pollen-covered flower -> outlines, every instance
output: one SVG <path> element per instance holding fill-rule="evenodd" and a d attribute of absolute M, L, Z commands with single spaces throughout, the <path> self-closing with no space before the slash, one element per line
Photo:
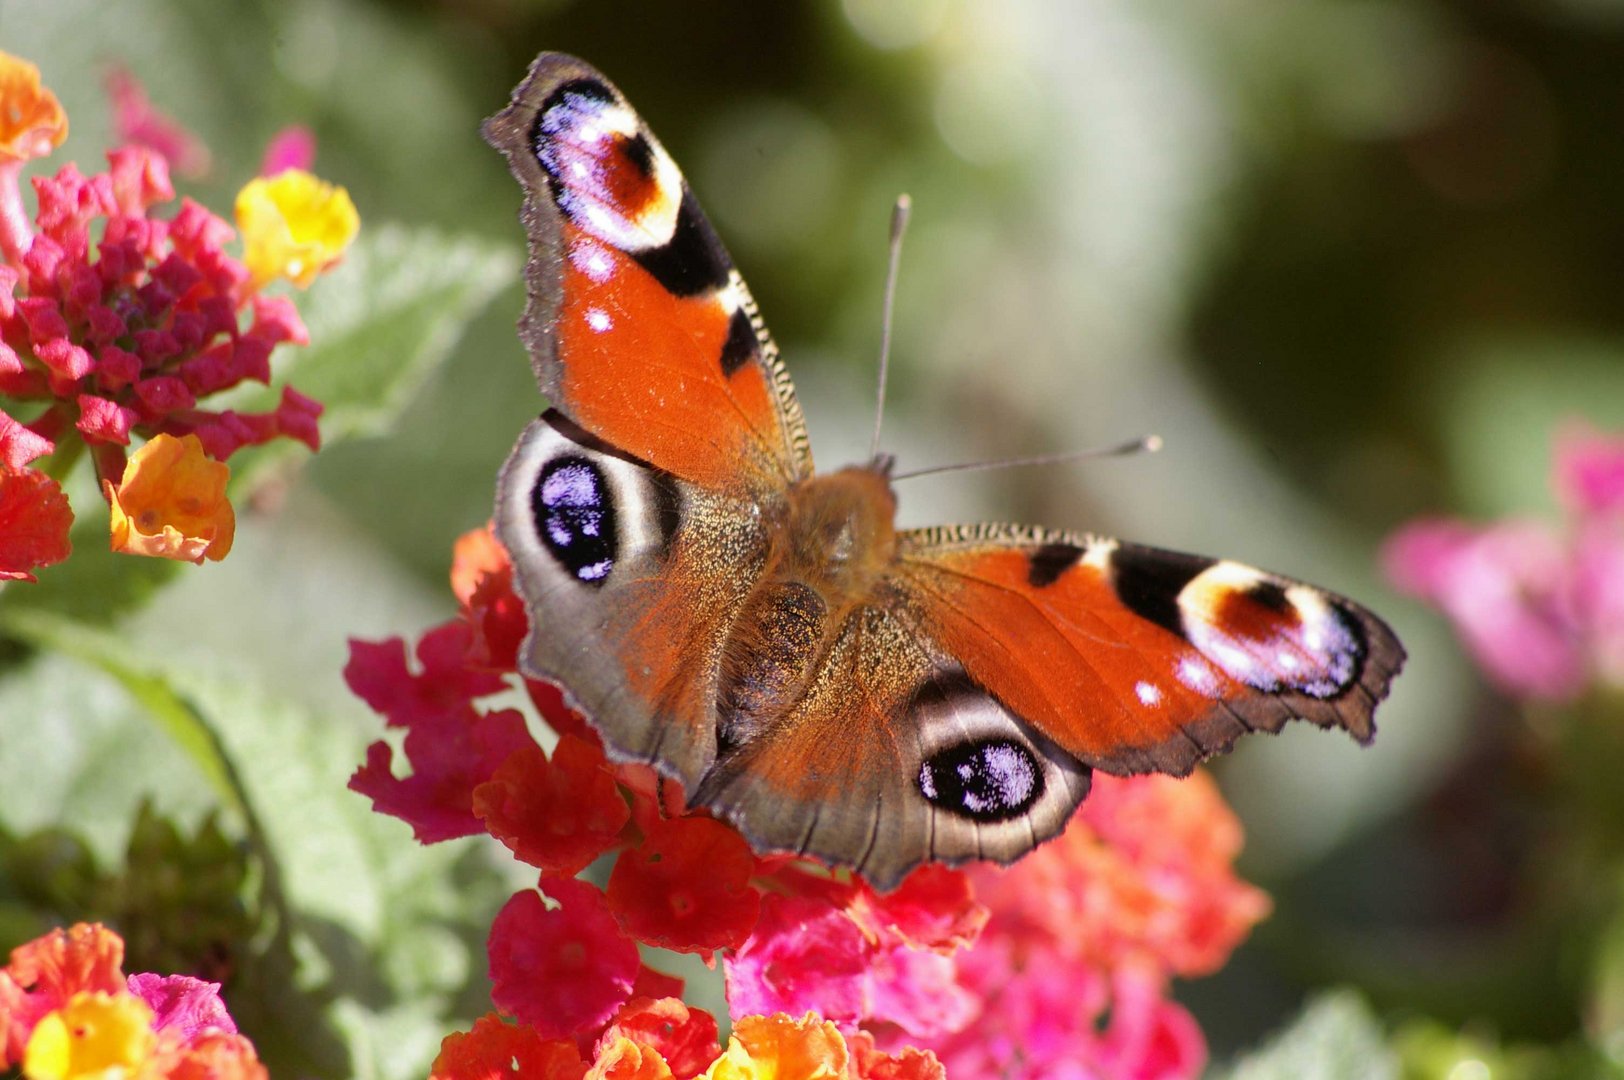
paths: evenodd
<path fill-rule="evenodd" d="M 230 469 L 221 462 L 210 460 L 196 434 L 178 438 L 159 433 L 131 457 L 120 482 L 103 481 L 111 512 L 111 544 L 113 551 L 200 563 L 206 558 L 217 562 L 229 553 L 234 539 L 235 515 L 225 491 Z"/>
<path fill-rule="evenodd" d="M 358 215 L 345 189 L 324 182 L 302 169 L 289 168 L 270 176 L 253 179 L 237 194 L 235 217 L 246 243 L 245 261 L 256 288 L 278 277 L 285 277 L 301 288 L 306 287 L 323 271 L 339 261 L 359 229 Z"/>

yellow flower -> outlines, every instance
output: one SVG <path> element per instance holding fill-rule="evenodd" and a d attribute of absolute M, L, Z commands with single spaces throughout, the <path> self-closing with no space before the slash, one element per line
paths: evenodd
<path fill-rule="evenodd" d="M 23 1073 L 30 1080 L 102 1080 L 107 1077 L 137 1077 L 157 1049 L 158 1039 L 153 1029 L 154 1013 L 146 1003 L 131 993 L 88 992 L 75 994 L 65 1006 L 42 1017 L 30 1035 L 24 1052 Z"/>
<path fill-rule="evenodd" d="M 271 177 L 257 177 L 238 193 L 234 213 L 245 243 L 245 261 L 256 288 L 281 275 L 303 288 L 339 260 L 359 229 L 358 214 L 345 188 L 327 183 L 300 169 L 288 169 Z"/>
<path fill-rule="evenodd" d="M 67 117 L 55 95 L 41 85 L 39 69 L 33 63 L 0 51 L 0 163 L 25 161 L 44 156 L 65 139 L 68 131 Z"/>
<path fill-rule="evenodd" d="M 193 434 L 179 438 L 159 433 L 130 457 L 122 481 L 115 487 L 109 480 L 102 483 L 111 508 L 111 544 L 113 551 L 201 563 L 206 558 L 217 561 L 224 558 L 233 544 L 235 515 L 225 493 L 230 468 L 205 456 L 201 440 Z"/>
<path fill-rule="evenodd" d="M 782 1013 L 771 1016 L 745 1016 L 735 1024 L 726 1050 L 704 1073 L 705 1080 L 836 1080 L 847 1075 L 848 1053 L 845 1042 L 835 1025 L 810 1012 L 801 1020 L 797 1021 Z"/>

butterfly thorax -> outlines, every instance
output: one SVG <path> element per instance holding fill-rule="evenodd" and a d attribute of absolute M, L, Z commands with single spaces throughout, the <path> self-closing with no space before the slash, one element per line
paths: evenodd
<path fill-rule="evenodd" d="M 895 500 L 883 462 L 867 467 L 853 467 L 807 479 L 790 488 L 781 512 L 770 525 L 770 550 L 761 580 L 744 603 L 725 647 L 719 698 L 720 738 L 724 746 L 740 744 L 797 703 L 836 637 L 856 609 L 873 599 L 876 586 L 894 562 L 896 549 Z"/>

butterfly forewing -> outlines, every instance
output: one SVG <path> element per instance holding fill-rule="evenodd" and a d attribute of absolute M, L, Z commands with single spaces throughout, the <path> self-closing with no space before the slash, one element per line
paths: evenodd
<path fill-rule="evenodd" d="M 594 69 L 571 57 L 543 53 L 504 111 L 485 122 L 485 137 L 505 154 L 526 195 L 522 216 L 530 236 L 529 305 L 520 325 L 543 393 L 585 430 L 683 480 L 716 490 L 770 493 L 812 473 L 800 406 L 748 290 L 671 158 L 611 83 Z"/>
<path fill-rule="evenodd" d="M 1229 561 L 1177 553 L 1104 539 L 1006 525 L 904 532 L 899 580 L 919 598 L 926 631 L 962 662 L 970 677 L 1085 763 L 1120 775 L 1156 771 L 1181 775 L 1249 730 L 1275 730 L 1294 717 L 1345 730 L 1364 743 L 1374 735 L 1373 711 L 1405 658 L 1392 631 L 1369 611 L 1340 596 Z"/>

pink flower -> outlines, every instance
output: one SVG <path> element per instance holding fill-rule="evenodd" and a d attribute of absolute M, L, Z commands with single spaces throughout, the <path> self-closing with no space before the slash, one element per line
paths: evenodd
<path fill-rule="evenodd" d="M 543 1038 L 563 1037 L 602 1028 L 628 999 L 641 966 L 636 944 L 621 932 L 601 891 L 584 881 L 551 878 L 542 886 L 557 906 L 549 911 L 540 894 L 532 890 L 514 894 L 494 920 L 488 943 L 493 1001 L 502 1012 L 534 1028 Z"/>
<path fill-rule="evenodd" d="M 310 129 L 302 125 L 292 125 L 279 130 L 272 138 L 267 146 L 262 159 L 259 176 L 270 177 L 291 169 L 309 170 L 314 163 L 315 153 L 315 138 Z"/>
<path fill-rule="evenodd" d="M 1435 606 L 1452 621 L 1467 650 L 1491 681 L 1513 696 L 1566 702 L 1587 691 L 1595 680 L 1611 686 L 1624 685 L 1624 440 L 1574 425 L 1557 439 L 1552 484 L 1571 515 L 1562 526 L 1535 520 L 1510 519 L 1481 526 L 1445 518 L 1421 519 L 1402 527 L 1388 539 L 1382 555 L 1386 573 L 1396 587 Z"/>
<path fill-rule="evenodd" d="M 366 762 L 350 777 L 349 788 L 372 799 L 374 809 L 410 823 L 418 840 L 426 844 L 481 832 L 485 828 L 474 809 L 474 791 L 518 751 L 535 748 L 521 714 L 511 709 L 483 712 L 473 708 L 473 699 L 499 691 L 506 686 L 497 675 L 468 671 L 463 665 L 470 634 L 466 625 L 451 622 L 426 636 L 417 649 L 422 672 L 414 675 L 407 667 L 404 643 L 397 639 L 378 644 L 352 642 L 345 678 L 351 689 L 387 718 L 390 725 L 407 728 L 404 749 L 414 773 L 401 779 L 393 774 L 393 748 L 381 740 L 368 747 Z"/>
<path fill-rule="evenodd" d="M 181 175 L 195 179 L 206 174 L 210 164 L 209 152 L 201 140 L 152 105 L 141 83 L 126 69 L 114 67 L 106 74 L 106 89 L 113 108 L 115 127 L 119 141 L 149 148 L 170 161 Z"/>
<path fill-rule="evenodd" d="M 1553 485 L 1567 506 L 1582 514 L 1599 514 L 1624 510 L 1624 436 L 1607 435 L 1581 424 L 1569 424 L 1557 437 L 1553 475 Z"/>
<path fill-rule="evenodd" d="M 1385 542 L 1382 559 L 1388 577 L 1398 589 L 1435 605 L 1453 621 L 1469 653 L 1494 683 L 1513 695 L 1564 701 L 1578 695 L 1586 681 L 1585 661 L 1574 608 L 1568 556 L 1562 537 L 1541 522 L 1507 521 L 1480 528 L 1447 519 L 1425 519 L 1405 525 Z"/>
<path fill-rule="evenodd" d="M 973 994 L 954 982 L 953 953 L 973 941 L 985 916 L 958 872 L 927 866 L 911 875 L 892 896 L 879 896 L 865 884 L 841 885 L 786 868 L 776 878 L 790 891 L 770 893 L 763 900 L 761 917 L 749 939 L 725 963 L 730 1012 L 799 1015 L 811 1009 L 845 1027 L 866 1026 L 921 1036 L 941 1035 L 961 1028 L 975 1015 Z"/>
<path fill-rule="evenodd" d="M 951 1076 L 1110 1078 L 1125 1076 L 1171 1080 L 1198 1075 L 1205 1059 L 1204 1039 L 1192 1018 L 1166 995 L 1171 977 L 1201 975 L 1216 969 L 1269 908 L 1266 896 L 1234 875 L 1232 865 L 1241 843 L 1240 826 L 1205 773 L 1188 778 L 1142 777 L 1125 780 L 1096 774 L 1093 791 L 1063 835 L 1008 869 L 980 866 L 969 875 L 990 913 L 979 943 L 952 958 L 957 985 L 976 1002 L 976 1018 L 937 1038 L 915 1040 L 935 1050 Z"/>
<path fill-rule="evenodd" d="M 127 983 L 129 991 L 144 1000 L 155 1014 L 154 1028 L 158 1030 L 173 1029 L 184 1039 L 190 1040 L 207 1029 L 235 1034 L 237 1027 L 219 994 L 220 984 L 182 975 L 163 976 L 153 973 L 139 973 L 128 976 Z"/>

